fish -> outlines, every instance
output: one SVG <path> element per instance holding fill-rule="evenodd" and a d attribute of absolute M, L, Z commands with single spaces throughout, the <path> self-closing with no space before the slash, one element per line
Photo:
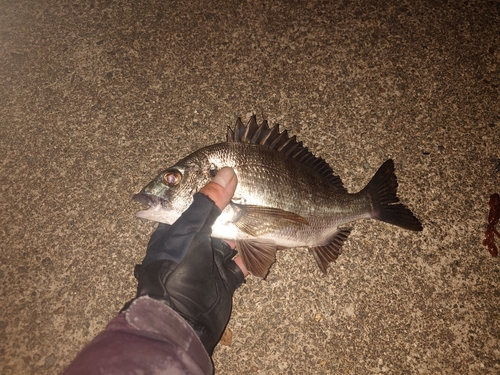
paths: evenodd
<path fill-rule="evenodd" d="M 322 272 L 326 275 L 328 265 L 337 259 L 352 229 L 348 224 L 358 219 L 374 219 L 414 231 L 421 231 L 423 227 L 419 219 L 397 197 L 398 184 L 393 159 L 386 160 L 363 189 L 356 193 L 349 193 L 340 178 L 325 160 L 316 156 L 294 136 L 289 136 L 287 130 L 280 131 L 278 123 L 271 128 L 266 119 L 259 125 L 254 114 L 245 126 L 240 117 L 233 128 L 227 127 L 226 142 L 212 144 L 197 150 L 163 171 L 137 194 L 132 199 L 149 207 L 136 213 L 137 217 L 171 225 L 190 205 L 196 192 L 213 178 L 219 169 L 230 166 L 237 176 L 238 184 L 232 200 L 212 226 L 212 237 L 236 241 L 236 247 L 248 271 L 256 276 L 265 278 L 275 260 L 277 250 L 300 247 L 307 247 Z"/>

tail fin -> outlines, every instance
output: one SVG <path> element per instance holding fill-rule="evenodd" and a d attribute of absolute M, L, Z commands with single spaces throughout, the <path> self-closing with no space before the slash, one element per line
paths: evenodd
<path fill-rule="evenodd" d="M 372 218 L 401 227 L 405 229 L 416 231 L 421 231 L 423 228 L 421 223 L 407 207 L 401 203 L 398 203 L 399 199 L 396 194 L 398 185 L 397 178 L 394 172 L 394 163 L 392 159 L 385 161 L 364 189 L 371 198 L 373 206 Z"/>

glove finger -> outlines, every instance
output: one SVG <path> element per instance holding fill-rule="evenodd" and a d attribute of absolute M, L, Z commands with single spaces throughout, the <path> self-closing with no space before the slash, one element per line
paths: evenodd
<path fill-rule="evenodd" d="M 221 212 L 212 200 L 203 194 L 198 193 L 193 196 L 193 202 L 189 208 L 182 214 L 180 218 L 169 227 L 159 225 L 157 229 L 153 234 L 147 249 L 146 256 L 143 261 L 143 265 L 162 259 L 168 259 L 180 263 L 184 258 L 195 236 L 199 233 L 208 240 L 211 233 L 211 226 L 215 221 Z"/>
<path fill-rule="evenodd" d="M 187 210 L 173 223 L 168 232 L 168 235 L 193 235 L 198 232 L 207 224 L 210 226 L 215 222 L 216 218 L 220 215 L 221 211 L 209 197 L 200 193 L 196 193 L 193 197 L 193 202 Z M 210 222 L 206 221 L 210 218 Z"/>
<path fill-rule="evenodd" d="M 147 249 L 157 247 L 159 242 L 163 241 L 163 238 L 170 227 L 171 226 L 163 223 L 158 223 L 157 227 L 151 235 L 150 239 L 148 243 Z"/>
<path fill-rule="evenodd" d="M 232 297 L 234 291 L 245 281 L 245 277 L 241 269 L 233 260 L 233 259 L 237 252 L 228 245 L 225 241 L 218 239 L 212 239 L 212 247 L 214 251 L 214 258 L 217 269 L 224 283 L 225 287 Z"/>

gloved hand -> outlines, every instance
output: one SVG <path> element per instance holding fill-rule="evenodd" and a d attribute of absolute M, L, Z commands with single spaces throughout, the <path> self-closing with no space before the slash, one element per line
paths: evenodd
<path fill-rule="evenodd" d="M 230 317 L 233 292 L 244 282 L 244 275 L 240 268 L 232 259 L 237 253 L 227 243 L 219 239 L 210 239 L 211 227 L 231 198 L 236 186 L 236 177 L 231 169 L 225 167 L 207 186 L 194 195 L 193 203 L 172 226 L 160 224 L 151 237 L 143 264 L 136 266 L 135 275 L 138 280 L 137 297 L 147 295 L 161 301 L 179 313 L 193 327 L 210 356 L 218 342 Z M 207 194 L 214 197 L 219 207 L 208 196 L 203 194 L 204 190 Z M 216 189 L 210 189 L 209 185 L 217 182 L 218 186 L 211 185 Z"/>

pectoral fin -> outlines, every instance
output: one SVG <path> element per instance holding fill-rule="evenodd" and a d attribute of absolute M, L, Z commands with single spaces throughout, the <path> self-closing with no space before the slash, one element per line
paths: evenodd
<path fill-rule="evenodd" d="M 276 244 L 272 241 L 264 240 L 238 240 L 236 243 L 236 247 L 248 271 L 254 275 L 263 278 L 267 275 L 270 267 L 275 260 L 277 248 Z"/>
<path fill-rule="evenodd" d="M 309 225 L 308 221 L 300 215 L 287 211 L 275 208 L 265 207 L 254 205 L 241 205 L 233 203 L 231 204 L 237 213 L 237 218 L 234 223 L 240 230 L 254 237 L 259 237 L 265 234 L 273 232 L 277 230 L 292 226 L 300 226 Z"/>
<path fill-rule="evenodd" d="M 342 245 L 350 234 L 351 230 L 350 228 L 346 229 L 340 229 L 330 238 L 330 242 L 326 245 L 309 248 L 309 250 L 313 255 L 319 267 L 324 274 L 326 274 L 328 265 L 331 262 L 337 259 L 341 252 Z"/>

